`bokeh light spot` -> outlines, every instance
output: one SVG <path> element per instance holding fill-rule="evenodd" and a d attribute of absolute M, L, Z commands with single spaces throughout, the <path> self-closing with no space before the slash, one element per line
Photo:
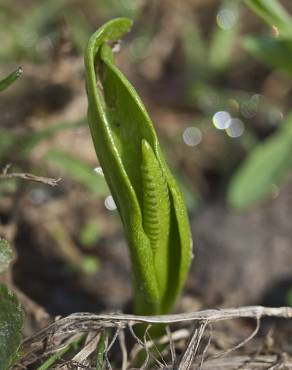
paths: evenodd
<path fill-rule="evenodd" d="M 30 200 L 33 204 L 38 205 L 40 205 L 44 203 L 49 200 L 50 196 L 48 191 L 44 188 L 35 188 L 31 190 L 30 189 L 29 196 Z"/>
<path fill-rule="evenodd" d="M 112 196 L 110 195 L 111 196 L 107 196 L 104 202 L 104 204 L 106 208 L 107 209 L 111 211 L 116 210 L 117 208 L 117 207 L 114 200 Z"/>
<path fill-rule="evenodd" d="M 271 109 L 268 113 L 267 117 L 268 121 L 271 125 L 278 126 L 276 125 L 280 124 L 284 117 L 284 113 L 276 109 Z"/>
<path fill-rule="evenodd" d="M 237 118 L 232 118 L 230 121 L 230 125 L 226 130 L 227 135 L 232 138 L 236 138 L 241 136 L 244 133 L 245 127 L 244 123 L 239 119 Z"/>
<path fill-rule="evenodd" d="M 202 140 L 202 134 L 201 130 L 195 127 L 189 127 L 185 129 L 183 133 L 183 140 L 186 145 L 191 146 L 195 146 L 199 144 Z"/>
<path fill-rule="evenodd" d="M 99 166 L 95 168 L 94 171 L 98 174 L 102 176 L 104 176 L 104 173 L 102 167 Z"/>
<path fill-rule="evenodd" d="M 218 12 L 216 19 L 219 27 L 224 30 L 228 30 L 235 26 L 236 23 L 238 19 L 238 13 L 234 10 L 231 8 L 224 8 Z"/>
<path fill-rule="evenodd" d="M 214 125 L 217 129 L 222 130 L 226 129 L 230 126 L 231 122 L 231 118 L 230 114 L 226 111 L 219 111 L 215 113 L 212 119 L 212 121 Z"/>

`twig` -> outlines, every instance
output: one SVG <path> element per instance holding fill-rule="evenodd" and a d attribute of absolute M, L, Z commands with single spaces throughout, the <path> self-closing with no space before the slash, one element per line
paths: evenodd
<path fill-rule="evenodd" d="M 56 179 L 47 177 L 39 176 L 34 175 L 29 173 L 8 173 L 8 171 L 11 165 L 7 165 L 3 170 L 3 174 L 0 174 L 0 179 L 10 179 L 17 178 L 29 181 L 37 182 L 52 186 L 57 186 L 60 180 L 61 182 L 61 178 Z"/>

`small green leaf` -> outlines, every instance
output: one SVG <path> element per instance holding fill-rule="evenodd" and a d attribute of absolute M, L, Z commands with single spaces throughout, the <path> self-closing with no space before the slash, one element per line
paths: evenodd
<path fill-rule="evenodd" d="M 42 365 L 37 368 L 37 370 L 47 370 L 52 368 L 52 364 L 53 365 L 66 353 L 72 348 L 71 345 L 67 345 L 67 346 L 50 356 Z"/>
<path fill-rule="evenodd" d="M 21 307 L 15 295 L 7 289 L 4 285 L 0 285 L 0 370 L 8 370 L 13 364 L 16 359 L 18 349 L 20 344 L 21 338 L 21 330 L 23 323 L 23 312 Z"/>
<path fill-rule="evenodd" d="M 244 37 L 243 44 L 245 49 L 257 59 L 272 68 L 278 69 L 288 73 L 292 76 L 292 66 L 291 62 L 292 58 L 292 38 L 279 38 L 269 37 Z"/>
<path fill-rule="evenodd" d="M 245 3 L 259 16 L 263 19 L 271 26 L 277 27 L 279 31 L 282 36 L 287 35 L 292 36 L 292 19 L 283 6 L 276 0 L 245 0 Z"/>
<path fill-rule="evenodd" d="M 11 262 L 13 258 L 13 252 L 8 242 L 0 237 L 0 274 L 6 270 Z"/>
<path fill-rule="evenodd" d="M 0 80 L 0 92 L 6 89 L 12 84 L 22 75 L 23 71 L 21 67 L 20 67 L 14 71 L 5 78 L 6 79 Z"/>

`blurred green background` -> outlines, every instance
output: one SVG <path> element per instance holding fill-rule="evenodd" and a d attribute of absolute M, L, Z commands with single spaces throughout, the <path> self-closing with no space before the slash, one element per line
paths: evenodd
<path fill-rule="evenodd" d="M 291 196 L 292 117 L 290 112 L 292 91 L 292 6 L 290 1 L 188 0 L 70 0 L 2 0 L 0 6 L 0 78 L 4 77 L 19 66 L 23 68 L 23 76 L 0 96 L 0 166 L 12 165 L 9 172 L 25 172 L 62 179 L 57 188 L 16 180 L 0 180 L 0 233 L 14 243 L 18 257 L 13 270 L 14 281 L 22 290 L 52 313 L 59 314 L 88 309 L 96 310 L 123 307 L 131 297 L 129 265 L 118 215 L 94 153 L 86 121 L 86 97 L 84 86 L 83 52 L 89 36 L 105 21 L 118 16 L 126 16 L 134 19 L 133 31 L 122 41 L 116 57 L 119 66 L 139 92 L 154 122 L 164 151 L 184 193 L 191 219 L 197 256 L 185 293 L 198 298 L 201 305 L 256 303 L 268 302 L 278 304 L 289 302 L 292 273 L 292 234 L 289 223 Z M 257 280 L 251 289 L 251 275 Z"/>

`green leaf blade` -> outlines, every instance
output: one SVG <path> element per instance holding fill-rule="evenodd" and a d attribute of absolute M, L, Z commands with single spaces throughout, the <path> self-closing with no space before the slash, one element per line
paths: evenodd
<path fill-rule="evenodd" d="M 23 312 L 21 307 L 15 295 L 7 289 L 4 285 L 0 285 L 0 370 L 8 370 L 13 364 L 16 359 L 18 349 L 20 345 L 21 337 L 21 330 L 23 323 Z"/>
<path fill-rule="evenodd" d="M 95 194 L 104 195 L 109 195 L 109 189 L 103 176 L 98 174 L 88 165 L 83 161 L 70 154 L 58 149 L 54 149 L 49 151 L 44 158 L 55 164 L 64 171 L 64 172 L 75 180 L 82 184 L 91 192 Z"/>
<path fill-rule="evenodd" d="M 218 14 L 220 14 L 220 11 L 224 12 L 228 12 L 232 14 L 234 18 L 234 24 L 224 28 L 218 24 L 212 35 L 211 41 L 209 47 L 208 56 L 207 60 L 212 70 L 213 69 L 220 72 L 225 70 L 229 66 L 232 54 L 233 49 L 237 39 L 239 31 L 239 24 L 238 20 L 240 11 L 240 2 L 237 0 L 225 0 L 221 6 Z M 224 45 L 224 48 L 221 46 Z"/>
<path fill-rule="evenodd" d="M 13 252 L 8 242 L 0 237 L 0 274 L 4 272 L 12 261 L 13 257 Z"/>
<path fill-rule="evenodd" d="M 0 92 L 5 90 L 11 85 L 22 75 L 23 71 L 21 67 L 19 67 L 5 78 L 1 80 L 0 81 Z"/>
<path fill-rule="evenodd" d="M 252 205 L 265 199 L 271 194 L 275 185 L 280 185 L 287 176 L 287 172 L 291 165 L 292 146 L 291 145 L 291 136 L 286 136 L 286 129 L 281 132 L 253 149 L 243 164 L 238 170 L 232 180 L 228 189 L 227 199 L 229 204 L 234 208 L 240 210 L 246 209 Z"/>
<path fill-rule="evenodd" d="M 291 23 L 292 19 L 283 6 L 276 0 L 245 0 L 245 3 L 259 16 L 264 20 L 271 26 L 277 27 L 281 35 L 288 35 L 292 36 L 292 28 Z"/>
<path fill-rule="evenodd" d="M 245 49 L 257 59 L 272 68 L 275 68 L 283 71 L 292 76 L 292 66 L 291 62 L 292 58 L 292 39 L 286 38 L 260 37 L 244 37 L 243 44 Z"/>

